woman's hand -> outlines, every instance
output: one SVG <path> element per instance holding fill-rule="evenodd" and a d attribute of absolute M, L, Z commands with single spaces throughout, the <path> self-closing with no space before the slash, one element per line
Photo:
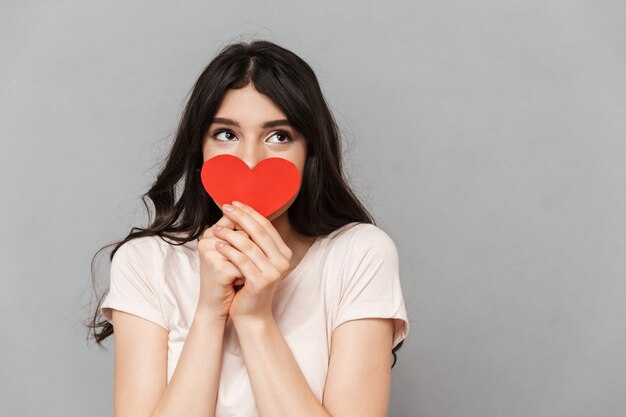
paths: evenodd
<path fill-rule="evenodd" d="M 243 281 L 243 276 L 238 268 L 219 252 L 216 248 L 216 244 L 221 239 L 216 236 L 213 229 L 218 225 L 230 231 L 241 238 L 248 238 L 248 234 L 241 230 L 235 230 L 238 226 L 225 215 L 210 228 L 207 228 L 203 233 L 198 243 L 198 249 L 200 264 L 200 291 L 198 303 L 198 309 L 202 309 L 214 315 L 218 318 L 226 320 L 229 314 L 229 310 L 235 294 L 234 286 Z"/>
<path fill-rule="evenodd" d="M 230 316 L 234 321 L 266 319 L 272 316 L 272 300 L 279 283 L 289 270 L 292 252 L 282 239 L 278 232 L 270 221 L 251 207 L 246 205 L 240 207 L 225 205 L 222 208 L 225 215 L 245 231 L 247 236 L 237 233 L 231 228 L 223 227 L 219 230 L 214 229 L 215 236 L 228 243 L 216 249 L 222 254 L 240 270 L 244 277 L 245 282 L 243 287 L 235 296 L 230 307 Z M 233 211 L 228 211 L 228 207 L 232 207 Z"/>

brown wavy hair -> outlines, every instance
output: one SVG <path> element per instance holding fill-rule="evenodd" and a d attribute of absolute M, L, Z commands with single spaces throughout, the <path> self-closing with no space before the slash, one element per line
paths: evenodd
<path fill-rule="evenodd" d="M 201 73 L 191 92 L 178 125 L 174 141 L 154 182 L 141 199 L 149 215 L 148 228 L 132 227 L 125 239 L 106 245 L 98 250 L 91 261 L 91 275 L 95 294 L 94 261 L 102 249 L 114 246 L 109 257 L 110 262 L 119 247 L 130 239 L 153 235 L 181 244 L 197 239 L 205 229 L 221 218 L 222 212 L 206 192 L 201 183 L 200 172 L 203 162 L 202 141 L 217 110 L 222 97 L 228 89 L 237 89 L 252 84 L 257 91 L 267 96 L 283 111 L 295 130 L 305 137 L 307 144 L 307 157 L 299 193 L 288 210 L 288 218 L 291 225 L 297 232 L 307 236 L 323 236 L 351 222 L 376 224 L 374 219 L 350 188 L 343 172 L 340 136 L 336 122 L 324 98 L 314 71 L 305 61 L 292 52 L 274 43 L 264 40 L 234 43 L 222 48 Z M 114 333 L 113 326 L 103 318 L 100 308 L 106 292 L 99 297 L 95 311 L 86 325 L 89 329 L 88 336 L 101 346 L 104 339 Z M 403 345 L 404 340 L 391 351 L 394 357 L 392 369 L 396 362 L 396 351 Z M 154 219 L 146 202 L 146 197 L 154 204 Z"/>

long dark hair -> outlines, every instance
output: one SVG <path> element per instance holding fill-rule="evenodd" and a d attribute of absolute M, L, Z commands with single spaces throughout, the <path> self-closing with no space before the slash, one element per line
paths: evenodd
<path fill-rule="evenodd" d="M 228 89 L 237 89 L 251 84 L 258 92 L 267 96 L 283 111 L 295 130 L 303 135 L 307 143 L 307 156 L 300 191 L 288 211 L 288 218 L 293 230 L 307 236 L 323 236 L 351 222 L 376 224 L 374 219 L 350 188 L 344 175 L 342 167 L 340 137 L 336 122 L 323 96 L 316 76 L 310 66 L 296 54 L 269 41 L 257 40 L 250 43 L 243 42 L 227 45 L 217 54 L 199 76 L 190 94 L 177 129 L 174 142 L 155 181 L 141 199 L 148 213 L 150 225 L 146 228 L 133 227 L 123 240 L 101 247 L 92 259 L 91 268 L 92 280 L 95 289 L 94 261 L 99 252 L 108 247 L 115 245 L 109 257 L 110 262 L 120 246 L 131 239 L 147 236 L 157 236 L 181 244 L 197 239 L 205 229 L 221 218 L 222 212 L 206 192 L 201 183 L 200 172 L 203 162 L 202 141 L 222 98 Z M 101 316 L 100 306 L 106 294 L 102 294 L 88 326 L 89 334 L 99 344 L 114 332 L 113 326 Z M 146 197 L 154 204 L 154 220 L 146 201 Z M 392 350 L 395 366 L 397 350 L 403 345 L 404 340 Z"/>

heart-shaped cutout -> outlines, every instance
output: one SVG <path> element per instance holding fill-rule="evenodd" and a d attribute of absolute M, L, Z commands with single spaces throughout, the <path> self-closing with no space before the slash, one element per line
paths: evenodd
<path fill-rule="evenodd" d="M 294 163 L 282 158 L 272 157 L 261 160 L 251 170 L 246 163 L 236 156 L 228 154 L 221 154 L 204 161 L 201 171 L 201 179 L 203 186 L 207 192 L 219 205 L 230 204 L 234 200 L 239 201 L 252 207 L 263 216 L 267 217 L 282 207 L 298 192 L 300 185 L 300 174 Z"/>

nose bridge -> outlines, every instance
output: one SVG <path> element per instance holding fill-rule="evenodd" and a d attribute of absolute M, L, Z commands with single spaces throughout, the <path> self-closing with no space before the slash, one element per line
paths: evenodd
<path fill-rule="evenodd" d="M 260 161 L 265 158 L 265 154 L 266 150 L 262 140 L 257 138 L 253 133 L 248 133 L 248 136 L 243 139 L 240 143 L 239 149 L 240 153 L 239 158 L 243 160 L 251 169 Z"/>

